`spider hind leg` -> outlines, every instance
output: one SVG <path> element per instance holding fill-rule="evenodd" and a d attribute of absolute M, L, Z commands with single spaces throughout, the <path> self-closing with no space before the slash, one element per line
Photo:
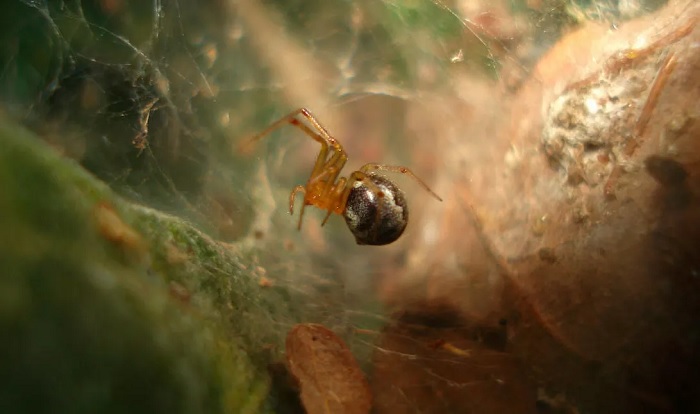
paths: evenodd
<path fill-rule="evenodd" d="M 391 172 L 400 173 L 408 176 L 418 183 L 421 187 L 429 193 L 435 198 L 439 201 L 443 201 L 427 184 L 416 175 L 408 168 L 403 166 L 397 166 L 385 165 L 373 163 L 368 163 L 363 166 L 360 171 L 366 174 L 372 175 L 376 171 L 387 171 Z"/>

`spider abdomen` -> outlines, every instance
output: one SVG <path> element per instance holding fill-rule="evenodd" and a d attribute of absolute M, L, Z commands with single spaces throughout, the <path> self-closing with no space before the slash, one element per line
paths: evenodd
<path fill-rule="evenodd" d="M 355 182 L 349 194 L 344 213 L 346 224 L 356 238 L 357 245 L 386 245 L 398 239 L 403 233 L 408 222 L 408 209 L 404 194 L 395 184 L 385 177 L 377 175 L 368 175 L 369 180 L 379 189 L 379 193 L 362 181 Z"/>

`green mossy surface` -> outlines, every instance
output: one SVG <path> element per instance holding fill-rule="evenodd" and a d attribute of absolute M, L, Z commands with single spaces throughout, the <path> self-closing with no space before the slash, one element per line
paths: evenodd
<path fill-rule="evenodd" d="M 0 412 L 103 413 L 171 413 L 264 412 L 269 380 L 264 369 L 269 357 L 262 344 L 279 345 L 280 335 L 265 322 L 290 313 L 277 291 L 260 289 L 257 279 L 247 276 L 244 254 L 210 239 L 180 219 L 124 201 L 72 161 L 63 158 L 23 128 L 0 118 L 0 333 Z M 97 216 L 113 211 L 123 224 L 140 235 L 135 242 L 109 236 L 111 230 L 102 228 Z"/>

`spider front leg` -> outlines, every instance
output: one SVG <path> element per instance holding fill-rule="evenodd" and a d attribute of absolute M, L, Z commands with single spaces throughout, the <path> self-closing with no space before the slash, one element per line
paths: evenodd
<path fill-rule="evenodd" d="M 368 163 L 361 168 L 360 171 L 367 174 L 371 174 L 375 171 L 387 171 L 404 174 L 410 177 L 414 180 L 429 193 L 435 198 L 440 201 L 443 201 L 442 198 L 432 191 L 428 185 L 418 177 L 409 169 L 403 166 L 395 166 L 385 165 L 373 163 Z"/>
<path fill-rule="evenodd" d="M 325 127 L 323 127 L 313 114 L 307 108 L 300 108 L 285 117 L 290 124 L 297 127 L 307 134 L 311 138 L 320 143 L 322 147 L 311 174 L 311 177 L 322 172 L 325 165 L 332 165 L 334 158 L 340 157 L 340 154 L 345 154 L 344 150 L 338 141 L 332 137 Z M 302 123 L 296 118 L 299 115 L 303 116 L 318 132 L 315 132 L 306 125 Z M 326 164 L 329 150 L 333 150 L 333 154 Z"/>
<path fill-rule="evenodd" d="M 247 148 L 253 145 L 257 141 L 270 134 L 277 129 L 287 124 L 297 127 L 301 130 L 308 136 L 320 144 L 321 144 L 321 149 L 311 175 L 319 173 L 326 161 L 330 150 L 334 155 L 340 152 L 345 153 L 339 142 L 328 133 L 328 132 L 312 114 L 307 108 L 300 108 L 276 120 L 265 129 L 241 144 L 241 148 Z M 297 118 L 302 115 L 318 132 L 316 132 Z"/>
<path fill-rule="evenodd" d="M 301 123 L 295 118 L 289 121 L 291 125 L 296 126 L 317 142 L 321 143 L 321 147 L 312 171 L 310 177 L 320 173 L 327 162 L 329 150 L 333 150 L 332 160 L 339 153 L 344 153 L 342 147 L 336 142 L 337 145 L 332 145 L 320 135 L 312 130 L 306 125 Z"/>
<path fill-rule="evenodd" d="M 306 194 L 306 189 L 303 185 L 298 185 L 290 192 L 289 203 L 289 211 L 290 215 L 293 215 L 295 200 L 297 193 L 301 193 Z M 299 219 L 298 226 L 299 231 L 301 226 L 306 203 L 304 202 L 301 209 Z"/>

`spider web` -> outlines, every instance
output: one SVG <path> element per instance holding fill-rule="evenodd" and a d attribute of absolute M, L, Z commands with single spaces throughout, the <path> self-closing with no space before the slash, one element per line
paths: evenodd
<path fill-rule="evenodd" d="M 452 309 L 438 308 L 436 320 L 420 314 L 430 304 L 429 279 L 437 276 L 419 263 L 430 254 L 439 220 L 434 200 L 409 180 L 395 177 L 407 194 L 412 218 L 405 236 L 390 247 L 374 248 L 356 246 L 342 219 L 334 216 L 324 228 L 319 227 L 325 213 L 308 208 L 301 232 L 287 212 L 288 191 L 305 181 L 318 152 L 317 145 L 293 128 L 283 129 L 266 138 L 251 152 L 240 151 L 240 142 L 300 105 L 310 108 L 327 129 L 341 141 L 350 157 L 344 176 L 368 161 L 408 166 L 445 198 L 452 193 L 450 183 L 455 173 L 450 149 L 470 140 L 440 110 L 468 99 L 468 105 L 489 105 L 489 88 L 519 89 L 538 57 L 565 32 L 590 19 L 615 24 L 659 8 L 663 1 L 466 0 L 354 1 L 219 1 L 21 0 L 5 5 L 0 90 L 5 109 L 128 199 L 186 218 L 220 241 L 257 249 L 250 267 L 254 274 L 288 290 L 314 320 L 259 321 L 277 325 L 282 334 L 301 321 L 322 323 L 345 337 L 367 373 L 380 372 L 390 363 L 376 355 L 394 356 L 406 371 L 425 379 L 415 387 L 441 386 L 460 389 L 501 381 L 491 372 L 461 383 L 436 372 L 435 364 L 447 363 L 458 369 L 474 369 L 474 364 L 459 358 L 459 350 L 441 358 L 422 355 L 410 347 L 389 349 L 393 337 L 417 343 L 425 332 L 418 325 L 465 328 L 489 352 L 498 353 L 499 327 L 488 332 L 459 325 Z M 414 306 L 399 306 L 401 317 L 395 318 L 398 286 L 416 286 Z M 494 302 L 487 295 L 475 299 L 469 311 L 485 315 Z M 396 321 L 390 339 L 379 340 L 381 332 Z M 459 412 L 459 408 L 437 400 L 434 406 Z"/>

